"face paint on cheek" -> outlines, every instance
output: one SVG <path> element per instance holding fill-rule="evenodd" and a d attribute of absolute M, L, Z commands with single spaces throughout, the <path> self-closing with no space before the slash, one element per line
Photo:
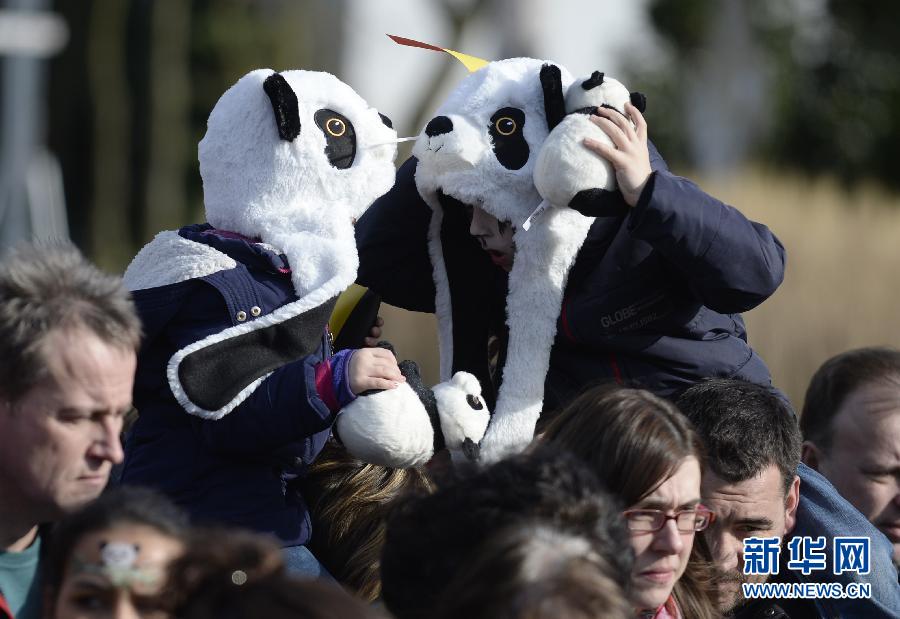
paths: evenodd
<path fill-rule="evenodd" d="M 139 566 L 135 565 L 139 558 L 140 546 L 118 542 L 100 542 L 100 549 L 101 562 L 97 563 L 85 560 L 80 557 L 75 557 L 72 563 L 73 571 L 77 573 L 97 574 L 103 576 L 115 587 L 125 589 L 133 589 L 137 584 L 146 587 L 154 587 L 162 581 L 163 573 L 162 566 L 152 564 Z"/>

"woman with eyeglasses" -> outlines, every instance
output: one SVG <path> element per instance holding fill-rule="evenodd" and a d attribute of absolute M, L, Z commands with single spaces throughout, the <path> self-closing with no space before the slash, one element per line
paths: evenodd
<path fill-rule="evenodd" d="M 659 619 L 703 619 L 716 617 L 708 553 L 699 536 L 695 545 L 695 533 L 704 530 L 715 516 L 699 502 L 703 452 L 698 436 L 673 404 L 643 390 L 604 385 L 588 391 L 574 401 L 548 425 L 540 441 L 570 451 L 583 458 L 606 485 L 628 507 L 624 513 L 635 558 L 629 594 L 638 616 Z"/>

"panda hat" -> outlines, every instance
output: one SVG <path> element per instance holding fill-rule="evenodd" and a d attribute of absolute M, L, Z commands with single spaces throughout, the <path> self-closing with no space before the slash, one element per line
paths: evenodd
<path fill-rule="evenodd" d="M 565 114 L 564 96 L 573 79 L 563 67 L 527 57 L 492 62 L 463 79 L 418 137 L 413 153 L 418 159 L 416 182 L 420 194 L 433 210 L 429 233 L 429 249 L 434 271 L 443 381 L 457 369 L 468 369 L 482 378 L 486 372 L 469 369 L 476 357 L 486 358 L 484 312 L 478 312 L 478 296 L 491 294 L 490 286 L 479 281 L 480 272 L 495 268 L 468 234 L 468 221 L 460 214 L 462 205 L 476 206 L 514 226 L 515 258 L 509 275 L 506 314 L 509 338 L 493 417 L 481 445 L 481 456 L 486 463 L 522 449 L 531 441 L 543 403 L 543 390 L 568 273 L 593 221 L 571 209 L 553 209 L 542 218 L 539 225 L 526 232 L 520 226 L 542 201 L 533 181 L 534 165 L 544 140 Z"/>
<path fill-rule="evenodd" d="M 331 74 L 299 70 L 278 73 L 262 68 L 244 76 L 220 97 L 209 118 L 207 131 L 198 148 L 207 220 L 212 226 L 258 240 L 287 257 L 297 299 L 272 312 L 208 336 L 176 352 L 168 363 L 168 383 L 177 400 L 189 413 L 214 420 L 223 417 L 249 396 L 272 370 L 314 351 L 337 296 L 355 280 L 358 264 L 352 221 L 393 185 L 397 137 L 389 122 L 349 87 Z M 210 246 L 184 238 L 175 231 L 161 232 L 137 254 L 124 275 L 127 288 L 140 291 L 207 276 L 239 266 L 233 259 Z M 272 350 L 269 341 L 280 342 L 279 351 Z"/>

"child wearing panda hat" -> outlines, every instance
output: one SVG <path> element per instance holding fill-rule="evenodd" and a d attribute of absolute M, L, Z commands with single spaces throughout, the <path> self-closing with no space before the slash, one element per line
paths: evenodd
<path fill-rule="evenodd" d="M 394 305 L 438 314 L 442 374 L 462 369 L 477 375 L 494 414 L 481 447 L 482 460 L 489 461 L 522 449 L 532 438 L 539 415 L 548 416 L 589 384 L 607 379 L 640 386 L 667 396 L 708 376 L 729 376 L 769 385 L 769 370 L 749 345 L 741 314 L 769 298 L 784 278 L 784 248 L 768 228 L 702 191 L 697 185 L 672 173 L 648 139 L 641 95 L 625 91 L 622 99 L 600 73 L 574 81 L 562 67 L 533 59 L 513 59 L 489 63 L 461 81 L 420 134 L 411 158 L 399 170 L 394 188 L 375 203 L 356 227 L 361 261 L 359 280 Z M 588 118 L 601 135 L 572 134 L 541 168 L 542 146 L 568 112 Z M 562 202 L 546 187 L 535 187 L 542 168 L 549 185 L 570 183 L 577 189 Z M 587 117 L 577 100 L 594 90 L 609 100 Z M 581 160 L 592 151 L 612 164 L 605 173 Z"/>
<path fill-rule="evenodd" d="M 196 521 L 230 524 L 276 535 L 287 549 L 290 568 L 314 574 L 317 565 L 303 546 L 310 537 L 310 518 L 303 500 L 291 483 L 316 456 L 328 438 L 338 409 L 366 390 L 391 388 L 404 381 L 392 353 L 382 349 L 345 350 L 332 357 L 331 341 L 326 324 L 338 295 L 354 281 L 358 264 L 353 227 L 355 219 L 393 183 L 396 136 L 388 121 L 333 75 L 307 71 L 274 72 L 267 69 L 247 73 L 222 96 L 211 113 L 199 153 L 207 223 L 160 233 L 137 254 L 124 275 L 145 326 L 133 396 L 140 416 L 127 440 L 122 482 L 154 486 L 188 509 Z"/>

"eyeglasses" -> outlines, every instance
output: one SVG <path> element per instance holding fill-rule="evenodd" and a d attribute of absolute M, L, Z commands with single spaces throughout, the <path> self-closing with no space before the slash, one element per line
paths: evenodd
<path fill-rule="evenodd" d="M 695 508 L 682 510 L 670 514 L 664 511 L 656 509 L 634 509 L 623 512 L 629 530 L 633 532 L 655 532 L 661 530 L 670 519 L 675 521 L 678 530 L 683 533 L 704 531 L 715 519 L 715 514 L 704 506 L 700 505 Z"/>

